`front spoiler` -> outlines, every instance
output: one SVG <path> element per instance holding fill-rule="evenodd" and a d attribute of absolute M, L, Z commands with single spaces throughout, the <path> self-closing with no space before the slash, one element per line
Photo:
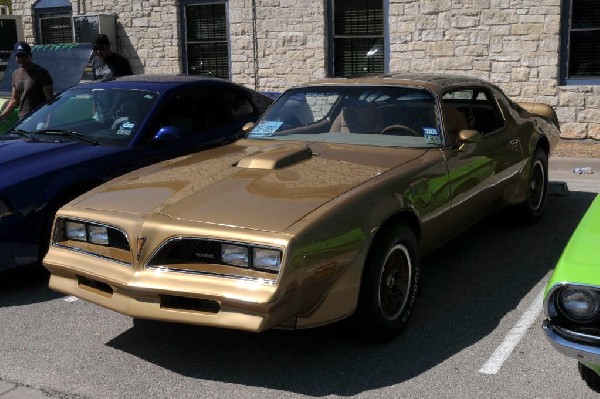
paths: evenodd
<path fill-rule="evenodd" d="M 581 362 L 588 363 L 596 365 L 600 365 L 600 337 L 593 335 L 585 334 L 566 329 L 553 324 L 549 319 L 543 320 L 543 329 L 548 339 L 554 348 L 559 352 L 569 357 L 576 359 Z"/>

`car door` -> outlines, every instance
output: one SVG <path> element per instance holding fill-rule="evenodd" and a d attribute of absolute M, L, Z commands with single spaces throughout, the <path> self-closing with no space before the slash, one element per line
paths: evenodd
<path fill-rule="evenodd" d="M 451 224 L 459 230 L 464 230 L 502 205 L 511 180 L 517 177 L 522 159 L 522 154 L 518 136 L 505 119 L 504 114 L 492 92 L 484 87 L 466 87 L 443 92 L 442 105 L 446 134 L 450 142 L 444 151 L 446 156 L 450 180 L 452 208 L 450 214 Z M 459 142 L 457 138 L 460 131 L 465 129 L 479 131 L 478 142 Z"/>

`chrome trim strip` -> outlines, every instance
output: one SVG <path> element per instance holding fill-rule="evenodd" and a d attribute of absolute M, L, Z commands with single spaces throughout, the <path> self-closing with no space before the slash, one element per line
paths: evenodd
<path fill-rule="evenodd" d="M 52 242 L 52 246 L 64 249 L 73 251 L 79 253 L 92 256 L 100 259 L 112 261 L 119 264 L 130 267 L 134 266 L 133 265 L 133 263 L 126 262 L 116 259 L 109 257 L 104 256 L 97 253 L 90 252 L 79 248 L 67 246 L 57 243 Z"/>
<path fill-rule="evenodd" d="M 559 352 L 567 356 L 578 360 L 600 365 L 600 337 L 581 333 L 565 329 L 554 324 L 546 318 L 543 322 L 543 329 L 548 339 L 554 348 Z M 593 343 L 599 346 L 577 342 L 578 338 Z M 573 339 L 564 338 L 565 336 Z"/>
<path fill-rule="evenodd" d="M 264 284 L 272 286 L 276 284 L 276 280 L 267 279 L 261 278 L 255 278 L 251 277 L 217 273 L 209 272 L 198 271 L 186 269 L 182 269 L 170 268 L 162 266 L 147 266 L 146 264 L 145 269 L 158 272 L 175 272 L 193 275 L 199 275 L 231 279 Z"/>

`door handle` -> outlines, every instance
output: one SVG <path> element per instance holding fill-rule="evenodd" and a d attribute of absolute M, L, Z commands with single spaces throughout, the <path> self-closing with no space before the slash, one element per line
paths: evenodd
<path fill-rule="evenodd" d="M 510 140 L 509 143 L 511 146 L 515 146 L 519 143 L 519 139 L 517 138 Z"/>

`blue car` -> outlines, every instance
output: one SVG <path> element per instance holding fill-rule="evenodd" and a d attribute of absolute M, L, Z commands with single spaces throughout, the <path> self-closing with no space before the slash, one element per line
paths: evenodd
<path fill-rule="evenodd" d="M 0 138 L 0 271 L 39 262 L 47 250 L 52 218 L 58 208 L 75 197 L 104 182 L 122 174 L 159 161 L 192 153 L 236 140 L 244 134 L 242 128 L 246 123 L 256 121 L 274 100 L 269 97 L 226 80 L 188 76 L 168 76 L 134 75 L 113 80 L 77 85 L 62 92 L 17 124 L 5 135 Z"/>

